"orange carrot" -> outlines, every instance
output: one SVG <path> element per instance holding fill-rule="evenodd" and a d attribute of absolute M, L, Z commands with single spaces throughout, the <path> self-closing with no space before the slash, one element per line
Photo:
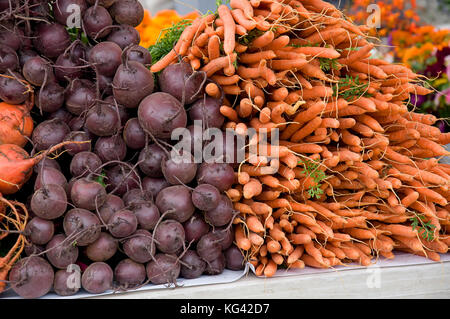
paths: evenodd
<path fill-rule="evenodd" d="M 270 260 L 264 269 L 264 276 L 269 277 L 271 277 L 275 275 L 277 268 L 277 267 L 276 263 L 272 260 Z"/>
<path fill-rule="evenodd" d="M 322 118 L 318 117 L 316 117 L 307 124 L 301 129 L 294 134 L 291 138 L 292 143 L 293 142 L 298 142 L 304 138 L 309 135 L 316 129 L 320 126 L 322 122 Z"/>
<path fill-rule="evenodd" d="M 251 178 L 249 182 L 248 183 L 244 185 L 243 192 L 244 198 L 249 199 L 260 194 L 262 191 L 262 186 L 258 179 Z"/>
<path fill-rule="evenodd" d="M 208 56 L 210 60 L 214 60 L 220 57 L 220 39 L 217 35 L 213 35 L 215 36 L 210 37 L 208 43 Z"/>
<path fill-rule="evenodd" d="M 227 56 L 217 58 L 211 61 L 201 69 L 201 70 L 206 72 L 208 77 L 212 76 L 215 73 L 224 68 L 225 68 L 230 65 L 236 61 L 237 56 L 236 52 L 232 54 Z"/>
<path fill-rule="evenodd" d="M 274 40 L 275 34 L 271 31 L 267 31 L 262 35 L 258 37 L 254 40 L 253 41 L 251 45 L 253 48 L 257 48 L 261 49 L 268 45 Z"/>
<path fill-rule="evenodd" d="M 264 232 L 265 229 L 259 219 L 255 216 L 248 216 L 246 220 L 246 223 L 249 229 L 254 232 L 258 233 L 260 232 Z"/>
<path fill-rule="evenodd" d="M 249 250 L 251 247 L 251 243 L 249 239 L 246 236 L 242 227 L 238 225 L 239 226 L 235 227 L 235 238 L 237 247 L 238 247 L 243 250 Z"/>

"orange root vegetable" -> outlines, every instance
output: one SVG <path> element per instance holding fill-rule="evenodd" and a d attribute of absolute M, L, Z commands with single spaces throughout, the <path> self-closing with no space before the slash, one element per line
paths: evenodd
<path fill-rule="evenodd" d="M 234 52 L 235 47 L 235 43 L 236 25 L 230 10 L 226 5 L 220 5 L 218 8 L 218 13 L 224 24 L 224 50 L 225 54 L 230 55 Z"/>
<path fill-rule="evenodd" d="M 262 35 L 253 40 L 252 44 L 251 42 L 251 47 L 261 49 L 267 46 L 274 40 L 275 34 L 271 31 L 267 31 Z"/>
<path fill-rule="evenodd" d="M 225 68 L 232 64 L 236 61 L 237 55 L 238 54 L 234 53 L 224 57 L 220 57 L 210 61 L 210 62 L 201 69 L 202 71 L 206 72 L 208 77 L 210 77 L 220 70 Z"/>
<path fill-rule="evenodd" d="M 208 83 L 210 84 L 206 85 L 205 90 L 206 94 L 214 98 L 219 98 L 220 96 L 220 91 L 217 85 L 213 83 Z"/>
<path fill-rule="evenodd" d="M 27 109 L 25 105 L 14 105 L 8 104 L 4 102 L 0 102 L 0 144 L 13 144 L 17 145 L 21 147 L 25 146 L 28 141 L 26 137 L 30 138 L 34 127 L 33 120 Z"/>
<path fill-rule="evenodd" d="M 237 247 L 245 251 L 249 250 L 251 247 L 251 242 L 247 237 L 244 232 L 244 229 L 241 227 L 243 226 L 238 225 L 235 229 L 235 238 Z"/>
<path fill-rule="evenodd" d="M 265 230 L 264 226 L 256 216 L 248 216 L 246 220 L 246 223 L 249 229 L 254 232 L 257 233 L 264 232 Z"/>
<path fill-rule="evenodd" d="M 56 145 L 52 147 L 48 150 L 34 157 L 30 157 L 28 153 L 20 147 L 14 144 L 4 144 L 0 145 L 0 194 L 13 194 L 20 190 L 24 183 L 28 181 L 31 176 L 33 171 L 33 167 L 48 155 L 58 150 L 66 145 L 76 143 L 84 143 L 80 142 L 67 141 Z"/>
<path fill-rule="evenodd" d="M 210 36 L 208 43 L 208 56 L 210 61 L 213 60 L 214 60 L 220 57 L 220 38 L 216 35 L 211 37 Z"/>
<path fill-rule="evenodd" d="M 249 182 L 244 185 L 243 192 L 244 198 L 249 199 L 250 199 L 255 196 L 258 196 L 262 191 L 262 186 L 258 179 L 251 178 Z"/>

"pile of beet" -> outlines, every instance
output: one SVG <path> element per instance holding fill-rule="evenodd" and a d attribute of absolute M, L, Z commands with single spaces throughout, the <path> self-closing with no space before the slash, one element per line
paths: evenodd
<path fill-rule="evenodd" d="M 222 99 L 207 96 L 203 91 L 210 81 L 203 72 L 194 72 L 188 63 L 182 62 L 172 65 L 158 75 L 150 73 L 151 56 L 147 49 L 139 46 L 139 34 L 134 28 L 143 20 L 143 8 L 137 0 L 52 0 L 0 1 L 0 71 L 2 75 L 0 86 L 0 100 L 13 104 L 25 103 L 25 81 L 33 87 L 35 106 L 31 114 L 36 126 L 25 149 L 33 155 L 65 141 L 75 141 L 84 143 L 65 145 L 61 153 L 50 155 L 36 165 L 31 179 L 18 194 L 27 205 L 31 216 L 24 233 L 28 242 L 24 255 L 12 268 L 9 275 L 9 286 L 24 298 L 37 298 L 52 291 L 63 296 L 76 294 L 81 288 L 95 295 L 110 290 L 134 289 L 148 283 L 163 284 L 175 283 L 178 277 L 190 279 L 205 275 L 218 275 L 226 269 L 239 270 L 244 269 L 244 259 L 239 249 L 233 244 L 234 234 L 231 226 L 235 215 L 231 201 L 224 192 L 234 183 L 234 163 L 219 163 L 228 150 L 226 143 L 215 154 L 217 160 L 195 164 L 193 146 L 191 161 L 180 163 L 174 157 L 173 146 L 179 142 L 171 139 L 172 130 L 186 128 L 193 133 L 190 143 L 205 146 L 213 141 L 202 142 L 202 133 L 208 128 L 220 128 L 225 121 L 219 111 Z M 77 5 L 81 11 L 80 28 L 69 28 L 66 23 L 73 18 L 72 5 Z"/>

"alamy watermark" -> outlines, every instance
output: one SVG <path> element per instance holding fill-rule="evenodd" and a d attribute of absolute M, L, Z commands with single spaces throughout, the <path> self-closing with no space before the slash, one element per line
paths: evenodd
<path fill-rule="evenodd" d="M 69 29 L 76 28 L 81 28 L 81 9 L 79 5 L 75 4 L 69 4 L 66 9 L 66 13 L 70 13 L 70 14 L 67 18 L 66 22 L 67 26 Z"/>
<path fill-rule="evenodd" d="M 379 5 L 375 4 L 369 4 L 367 8 L 367 13 L 371 13 L 370 14 L 367 19 L 366 23 L 368 27 L 373 28 L 381 28 L 381 9 Z"/>

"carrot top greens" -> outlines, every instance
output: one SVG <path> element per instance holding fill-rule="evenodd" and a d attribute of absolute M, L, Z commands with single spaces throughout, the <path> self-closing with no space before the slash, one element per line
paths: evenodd
<path fill-rule="evenodd" d="M 308 189 L 308 193 L 313 199 L 314 197 L 319 199 L 323 193 L 323 191 L 321 188 L 322 184 L 320 183 L 328 177 L 325 173 L 325 172 L 319 169 L 319 163 L 318 161 L 308 160 L 302 160 L 298 163 L 304 166 L 302 173 L 305 174 L 313 179 L 315 183 L 316 184 Z"/>
<path fill-rule="evenodd" d="M 341 78 L 337 84 L 333 85 L 334 96 L 339 96 L 349 101 L 354 100 L 362 96 L 369 97 L 371 96 L 367 91 L 369 83 L 361 83 L 358 76 L 354 77 L 347 75 L 345 78 Z"/>
<path fill-rule="evenodd" d="M 154 64 L 160 60 L 170 52 L 173 48 L 183 32 L 186 28 L 192 24 L 192 20 L 183 20 L 167 28 L 162 30 L 158 38 L 157 42 L 153 45 L 148 48 L 152 57 L 152 64 Z"/>
<path fill-rule="evenodd" d="M 428 241 L 433 241 L 434 239 L 434 230 L 436 226 L 431 224 L 429 221 L 425 223 L 425 218 L 423 215 L 419 215 L 411 218 L 410 218 L 412 229 L 415 230 L 417 229 L 418 232 L 422 238 Z"/>

